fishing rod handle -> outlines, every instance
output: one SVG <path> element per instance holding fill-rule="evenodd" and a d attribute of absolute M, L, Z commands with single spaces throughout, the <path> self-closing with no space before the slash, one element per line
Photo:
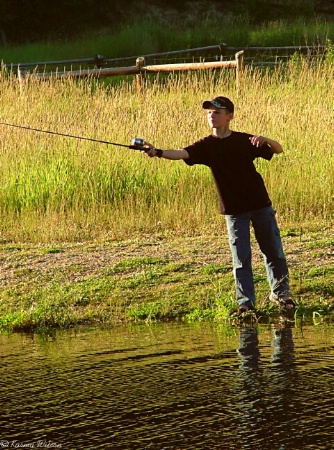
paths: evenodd
<path fill-rule="evenodd" d="M 135 150 L 139 150 L 147 152 L 151 150 L 151 148 L 149 148 L 142 146 L 134 145 L 130 145 L 129 148 Z M 155 156 L 159 157 L 160 158 L 162 157 L 163 151 L 162 149 L 155 148 L 156 152 L 157 152 Z"/>

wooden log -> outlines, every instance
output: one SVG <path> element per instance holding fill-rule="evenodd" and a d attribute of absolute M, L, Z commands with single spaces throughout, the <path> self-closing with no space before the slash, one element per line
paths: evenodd
<path fill-rule="evenodd" d="M 119 75 L 140 75 L 145 76 L 145 73 L 166 72 L 215 69 L 224 68 L 237 68 L 237 61 L 230 60 L 232 61 L 215 61 L 211 62 L 189 63 L 169 64 L 142 66 L 134 66 L 114 68 L 92 69 L 68 71 L 62 71 L 39 73 L 34 73 L 30 75 L 30 77 L 46 80 L 52 77 L 59 78 L 69 77 L 80 78 L 98 78 Z"/>
<path fill-rule="evenodd" d="M 236 61 L 216 61 L 212 62 L 188 63 L 165 64 L 157 65 L 145 66 L 145 70 L 148 72 L 169 72 L 178 71 L 201 70 L 211 69 L 226 68 L 236 68 Z"/>
<path fill-rule="evenodd" d="M 61 71 L 38 73 L 34 73 L 29 76 L 32 78 L 37 78 L 42 80 L 46 80 L 52 77 L 57 78 L 71 77 L 76 78 L 98 78 L 110 76 L 121 75 L 130 75 L 139 73 L 138 67 L 134 66 L 128 66 L 130 67 L 111 68 L 95 69 L 91 69 L 68 71 Z"/>

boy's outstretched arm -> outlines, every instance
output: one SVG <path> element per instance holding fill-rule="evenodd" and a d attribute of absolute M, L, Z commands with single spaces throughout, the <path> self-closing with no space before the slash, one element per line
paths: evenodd
<path fill-rule="evenodd" d="M 147 142 L 145 144 L 145 149 L 141 151 L 147 156 L 150 157 L 161 157 L 165 159 L 174 160 L 184 160 L 189 158 L 189 154 L 188 153 L 185 149 L 173 150 L 171 149 L 167 150 L 163 150 L 157 149 L 151 144 Z"/>

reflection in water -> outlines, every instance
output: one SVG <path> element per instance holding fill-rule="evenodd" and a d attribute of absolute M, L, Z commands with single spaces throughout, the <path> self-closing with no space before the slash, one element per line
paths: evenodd
<path fill-rule="evenodd" d="M 243 328 L 240 330 L 239 347 L 237 351 L 241 358 L 241 368 L 247 371 L 247 369 L 257 368 L 259 364 L 260 352 L 258 347 L 259 343 L 258 334 L 258 329 L 251 327 L 249 328 Z"/>
<path fill-rule="evenodd" d="M 1 390 L 0 441 L 1 448 L 19 443 L 21 447 L 41 443 L 38 448 L 49 448 L 47 444 L 67 450 L 96 449 L 151 449 L 294 450 L 329 450 L 334 439 L 333 416 L 333 327 L 321 328 L 307 327 L 303 330 L 283 327 L 233 328 L 216 328 L 211 324 L 189 325 L 166 324 L 146 327 L 82 331 L 60 334 L 54 339 L 42 339 L 37 336 L 28 337 L 18 335 L 0 336 L 0 386 Z"/>
<path fill-rule="evenodd" d="M 273 350 L 270 366 L 264 363 L 260 364 L 260 356 L 258 332 L 257 328 L 243 328 L 240 332 L 240 343 L 238 351 L 241 360 L 240 375 L 241 384 L 238 399 L 240 414 L 237 434 L 241 448 L 246 449 L 264 448 L 273 449 L 285 449 L 291 440 L 291 433 L 294 433 L 294 442 L 298 442 L 302 434 L 298 420 L 294 422 L 291 412 L 291 405 L 296 412 L 299 406 L 294 403 L 294 388 L 297 378 L 296 369 L 294 361 L 294 347 L 291 327 L 273 328 L 273 335 L 272 344 Z"/>

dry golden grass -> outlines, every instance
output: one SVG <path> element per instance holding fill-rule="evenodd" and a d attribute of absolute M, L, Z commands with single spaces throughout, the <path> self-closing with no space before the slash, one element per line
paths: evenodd
<path fill-rule="evenodd" d="M 333 153 L 334 131 L 334 65 L 325 62 L 315 67 L 301 61 L 266 72 L 248 69 L 244 75 L 240 90 L 236 89 L 234 72 L 173 74 L 163 79 L 151 79 L 142 95 L 137 94 L 135 83 L 126 81 L 114 86 L 92 81 L 56 80 L 45 82 L 27 79 L 21 86 L 16 78 L 2 75 L 0 90 L 1 122 L 5 122 L 127 144 L 137 135 L 161 148 L 180 148 L 209 133 L 205 114 L 201 108 L 203 99 L 219 95 L 229 96 L 236 104 L 235 119 L 232 126 L 237 130 L 266 135 L 281 142 L 286 152 L 269 162 L 259 162 L 258 166 L 265 179 L 275 208 L 279 211 L 281 223 L 298 225 L 306 220 L 333 220 L 334 200 L 334 158 Z M 134 231 L 155 229 L 197 231 L 204 227 L 218 227 L 221 221 L 210 172 L 204 167 L 189 168 L 181 162 L 145 158 L 139 153 L 122 148 L 14 128 L 1 126 L 1 152 L 0 231 L 2 241 L 26 241 L 41 242 L 89 240 L 104 237 L 123 237 Z"/>

